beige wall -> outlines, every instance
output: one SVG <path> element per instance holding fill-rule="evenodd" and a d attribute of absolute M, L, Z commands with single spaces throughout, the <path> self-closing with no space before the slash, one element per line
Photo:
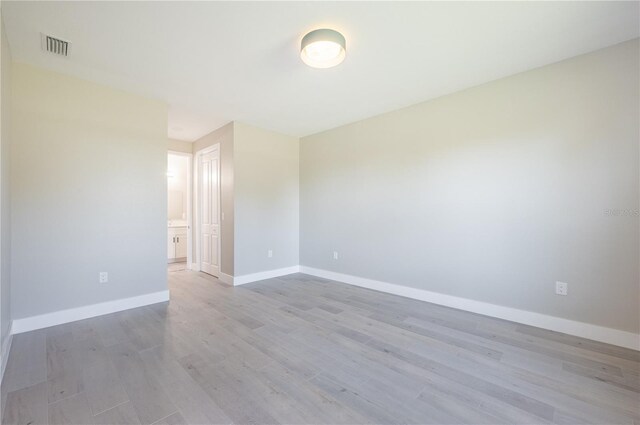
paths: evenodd
<path fill-rule="evenodd" d="M 221 223 L 221 272 L 230 276 L 234 276 L 234 159 L 233 155 L 234 143 L 234 127 L 232 122 L 193 142 L 193 154 L 209 146 L 219 143 L 220 147 L 221 177 L 221 206 L 221 212 L 223 216 Z M 196 235 L 194 235 L 193 242 L 193 252 L 195 257 L 195 243 Z M 195 203 L 192 210 L 195 211 Z"/>
<path fill-rule="evenodd" d="M 167 108 L 165 104 L 38 68 L 14 63 L 13 82 L 11 183 L 12 193 L 12 310 L 13 320 L 64 309 L 167 290 L 166 264 L 167 146 Z M 109 272 L 109 284 L 98 284 L 100 271 Z"/>
<path fill-rule="evenodd" d="M 0 93 L 1 101 L 0 108 L 1 114 L 0 139 L 0 368 L 3 363 L 4 350 L 8 339 L 11 321 L 11 205 L 10 170 L 10 136 L 11 78 L 11 56 L 6 36 L 4 30 L 4 24 L 0 16 L 1 55 L 0 59 L 1 71 L 1 84 Z"/>
<path fill-rule="evenodd" d="M 232 122 L 194 142 L 193 153 L 220 142 L 221 152 L 221 210 L 223 214 L 221 236 L 221 272 L 233 276 L 238 276 L 297 265 L 299 256 L 299 139 L 236 122 Z M 267 254 L 270 249 L 274 252 L 271 258 Z"/>
<path fill-rule="evenodd" d="M 293 137 L 235 122 L 234 127 L 234 161 L 235 239 L 235 276 L 299 265 L 299 139 Z M 273 250 L 273 257 L 267 257 L 268 250 Z"/>
<path fill-rule="evenodd" d="M 171 151 L 186 153 L 193 153 L 193 143 L 179 140 L 172 139 L 168 139 L 168 150 Z"/>
<path fill-rule="evenodd" d="M 309 266 L 551 315 L 637 333 L 640 327 L 639 224 L 639 46 L 638 39 L 427 102 L 301 139 L 301 264 Z M 569 296 L 554 295 L 555 281 L 569 282 Z M 333 251 L 339 251 L 339 260 L 332 260 Z M 610 210 L 624 211 L 615 216 Z"/>

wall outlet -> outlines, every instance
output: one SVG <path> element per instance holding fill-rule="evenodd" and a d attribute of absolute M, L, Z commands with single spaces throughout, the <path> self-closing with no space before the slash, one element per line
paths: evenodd
<path fill-rule="evenodd" d="M 273 250 L 268 250 L 267 256 L 270 258 L 274 257 L 273 256 Z"/>
<path fill-rule="evenodd" d="M 333 258 L 334 260 L 338 260 L 338 253 L 339 252 L 335 251 L 333 253 Z"/>
<path fill-rule="evenodd" d="M 107 283 L 108 281 L 108 272 L 100 272 L 99 275 L 99 283 Z"/>
<path fill-rule="evenodd" d="M 556 281 L 556 294 L 566 296 L 568 293 L 568 283 Z"/>

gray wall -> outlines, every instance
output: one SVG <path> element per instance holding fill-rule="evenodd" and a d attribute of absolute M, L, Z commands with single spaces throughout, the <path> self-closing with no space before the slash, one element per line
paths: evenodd
<path fill-rule="evenodd" d="M 312 136 L 301 139 L 301 264 L 309 266 L 634 332 L 639 332 L 639 120 L 639 44 L 636 40 Z M 554 295 L 556 280 L 570 283 L 568 297 Z M 333 250 L 339 251 L 339 260 L 332 260 Z M 620 215 L 610 214 L 608 210 L 624 210 Z"/>
<path fill-rule="evenodd" d="M 40 314 L 160 291 L 167 289 L 166 263 L 167 155 L 167 108 L 164 103 L 143 98 L 70 77 L 14 62 L 13 72 L 11 185 L 12 189 L 12 312 L 14 320 Z M 98 284 L 99 271 L 109 272 L 109 284 Z"/>
<path fill-rule="evenodd" d="M 10 118 L 11 96 L 11 56 L 6 36 L 4 30 L 4 24 L 0 16 L 1 59 L 1 85 L 0 92 L 1 102 L 0 109 L 1 113 L 0 158 L 0 368 L 2 364 L 2 351 L 8 338 L 11 322 L 11 209 L 10 172 Z"/>
<path fill-rule="evenodd" d="M 299 139 L 234 121 L 234 153 L 235 241 L 235 276 L 299 265 Z M 268 250 L 273 250 L 273 257 L 269 258 L 267 254 Z"/>
<path fill-rule="evenodd" d="M 221 186 L 221 212 L 224 216 L 221 222 L 221 228 L 220 232 L 221 238 L 221 272 L 230 276 L 234 276 L 234 124 L 230 123 L 193 142 L 194 162 L 195 160 L 195 153 L 207 147 L 218 143 L 220 144 Z M 194 234 L 193 243 L 193 252 L 195 256 L 195 241 L 196 237 Z M 195 195 L 192 211 L 195 211 Z"/>

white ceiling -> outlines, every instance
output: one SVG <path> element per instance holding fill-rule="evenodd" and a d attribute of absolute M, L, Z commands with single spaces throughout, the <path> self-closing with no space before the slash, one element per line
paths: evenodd
<path fill-rule="evenodd" d="M 639 36 L 639 2 L 219 2 L 2 2 L 2 8 L 13 59 L 166 101 L 170 105 L 168 137 L 192 141 L 234 119 L 295 136 L 310 134 L 601 48 Z M 300 62 L 298 45 L 304 33 L 322 26 L 340 30 L 347 38 L 347 57 L 344 63 L 333 69 L 313 69 Z M 64 59 L 40 51 L 40 31 L 72 41 L 71 58 Z"/>

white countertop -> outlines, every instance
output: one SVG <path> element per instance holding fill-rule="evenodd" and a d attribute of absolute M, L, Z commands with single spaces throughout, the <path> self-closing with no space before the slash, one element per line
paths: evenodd
<path fill-rule="evenodd" d="M 168 223 L 168 227 L 171 228 L 178 228 L 187 227 L 187 221 L 185 220 L 169 220 Z"/>

